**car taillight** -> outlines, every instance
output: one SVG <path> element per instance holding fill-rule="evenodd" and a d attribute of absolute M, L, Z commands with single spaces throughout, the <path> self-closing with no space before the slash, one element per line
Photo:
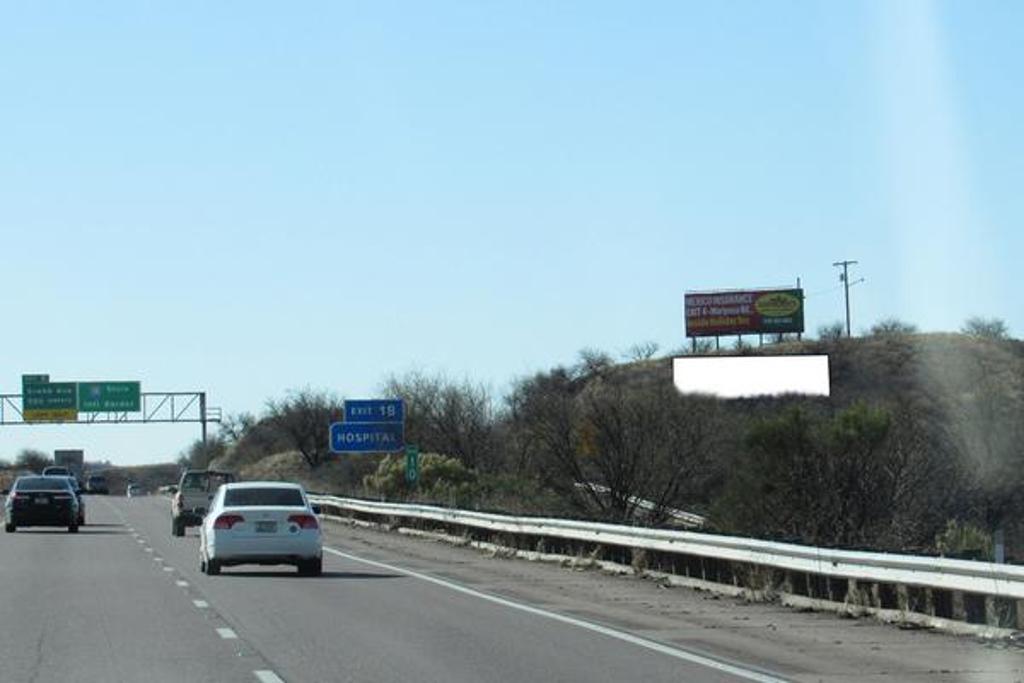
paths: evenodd
<path fill-rule="evenodd" d="M 235 524 L 244 522 L 244 518 L 240 515 L 234 514 L 223 514 L 218 516 L 214 523 L 214 529 L 231 529 Z"/>
<path fill-rule="evenodd" d="M 303 529 L 318 529 L 318 521 L 315 516 L 307 514 L 297 514 L 289 516 L 288 521 L 297 525 Z"/>

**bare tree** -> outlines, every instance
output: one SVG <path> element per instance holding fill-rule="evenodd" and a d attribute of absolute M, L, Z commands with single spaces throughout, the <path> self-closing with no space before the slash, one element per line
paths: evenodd
<path fill-rule="evenodd" d="M 961 330 L 963 334 L 985 339 L 1001 341 L 1009 338 L 1009 332 L 1006 324 L 1002 319 L 992 318 L 987 319 L 978 316 L 974 316 L 966 320 Z"/>
<path fill-rule="evenodd" d="M 267 421 L 274 431 L 278 433 L 290 447 L 298 451 L 310 468 L 315 468 L 322 464 L 329 454 L 329 425 L 343 417 L 343 403 L 330 393 L 306 389 L 291 391 L 284 400 L 267 402 Z"/>
<path fill-rule="evenodd" d="M 15 466 L 17 467 L 39 472 L 47 466 L 52 464 L 52 458 L 46 453 L 37 449 L 25 448 L 20 451 L 17 456 L 15 462 Z"/>
<path fill-rule="evenodd" d="M 227 415 L 219 426 L 221 436 L 226 443 L 230 445 L 237 445 L 244 437 L 249 432 L 254 428 L 257 423 L 257 419 L 250 413 L 238 413 Z"/>
<path fill-rule="evenodd" d="M 823 341 L 835 341 L 841 339 L 845 336 L 845 324 L 839 320 L 832 323 L 820 326 L 817 332 L 819 339 Z"/>
<path fill-rule="evenodd" d="M 648 360 L 654 357 L 660 348 L 659 343 L 652 341 L 644 341 L 632 345 L 625 354 L 625 359 L 637 362 Z"/>
<path fill-rule="evenodd" d="M 385 395 L 399 397 L 405 401 L 406 413 L 406 441 L 418 444 L 422 449 L 454 457 L 471 469 L 493 470 L 501 464 L 495 434 L 497 422 L 493 397 L 486 386 L 468 381 L 454 381 L 440 375 L 430 376 L 415 372 L 399 377 L 390 377 L 381 388 Z"/>
<path fill-rule="evenodd" d="M 918 329 L 915 325 L 892 317 L 880 320 L 871 327 L 870 332 L 871 336 L 895 336 L 908 335 L 917 333 Z"/>
<path fill-rule="evenodd" d="M 578 374 L 590 377 L 602 375 L 614 367 L 614 360 L 611 355 L 604 351 L 597 349 L 588 347 L 581 350 L 578 355 L 579 359 L 578 363 L 575 369 Z"/>
<path fill-rule="evenodd" d="M 581 437 L 579 452 L 581 467 L 588 477 L 587 483 L 596 482 L 606 489 L 611 511 L 619 521 L 638 517 L 638 506 L 647 502 L 654 503 L 654 518 L 661 518 L 668 507 L 687 503 L 708 476 L 712 441 L 715 433 L 712 421 L 716 405 L 714 401 L 680 396 L 669 385 L 657 384 L 641 387 L 629 387 L 619 381 L 603 381 L 588 387 L 582 396 L 579 420 Z"/>

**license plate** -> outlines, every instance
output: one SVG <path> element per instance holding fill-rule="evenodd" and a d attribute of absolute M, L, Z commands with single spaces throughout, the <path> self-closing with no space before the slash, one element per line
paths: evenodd
<path fill-rule="evenodd" d="M 273 521 L 257 521 L 255 527 L 255 532 L 266 533 L 272 533 L 276 532 L 277 528 L 277 523 Z"/>
<path fill-rule="evenodd" d="M 44 505 L 49 503 L 49 498 L 45 497 L 38 497 L 34 499 L 34 504 Z"/>

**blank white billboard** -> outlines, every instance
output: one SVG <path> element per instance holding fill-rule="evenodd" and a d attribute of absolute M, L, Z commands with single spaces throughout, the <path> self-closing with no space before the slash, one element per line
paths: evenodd
<path fill-rule="evenodd" d="M 723 398 L 740 398 L 794 394 L 817 396 L 830 396 L 829 364 L 827 355 L 782 355 L 778 356 L 698 356 L 678 357 L 673 359 L 674 384 L 681 393 L 711 395 Z"/>

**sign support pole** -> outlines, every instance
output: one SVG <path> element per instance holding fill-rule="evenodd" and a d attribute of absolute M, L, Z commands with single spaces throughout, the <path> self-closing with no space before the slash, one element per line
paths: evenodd
<path fill-rule="evenodd" d="M 201 436 L 202 444 L 205 446 L 207 442 L 207 428 L 206 405 L 206 392 L 200 392 L 199 399 L 199 405 L 201 428 Z"/>

